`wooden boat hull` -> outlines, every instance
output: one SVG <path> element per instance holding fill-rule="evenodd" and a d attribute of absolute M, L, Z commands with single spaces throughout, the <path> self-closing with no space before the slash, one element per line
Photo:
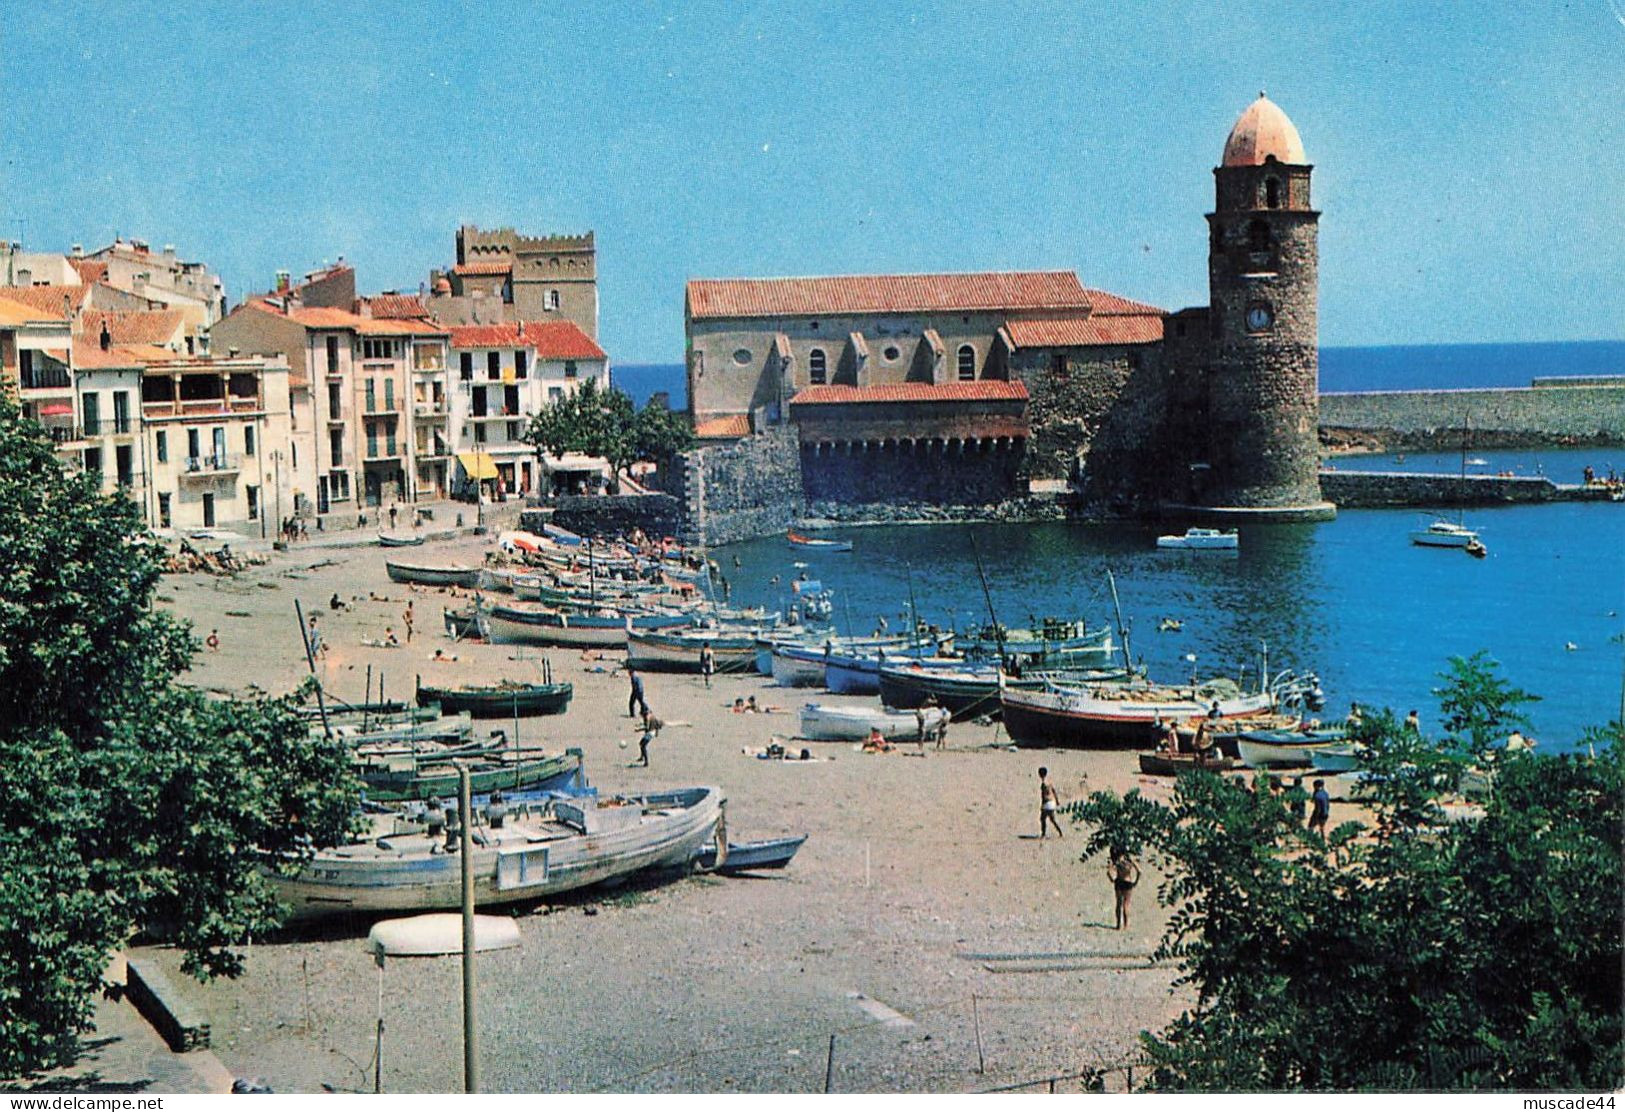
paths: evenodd
<path fill-rule="evenodd" d="M 1241 760 L 1251 768 L 1306 767 L 1311 765 L 1313 752 L 1333 748 L 1343 748 L 1343 732 L 1339 730 L 1300 732 L 1273 730 L 1243 731 L 1236 737 L 1236 746 Z"/>
<path fill-rule="evenodd" d="M 1161 751 L 1138 754 L 1139 767 L 1143 774 L 1161 776 L 1175 775 L 1198 768 L 1217 773 L 1227 772 L 1236 768 L 1238 762 L 1230 757 L 1216 756 L 1198 762 L 1196 755 L 1187 753 L 1171 754 Z"/>
<path fill-rule="evenodd" d="M 789 864 L 802 844 L 807 840 L 808 835 L 728 844 L 728 854 L 722 867 L 717 867 L 717 848 L 714 842 L 703 845 L 693 864 L 699 869 L 714 871 L 724 874 L 772 869 L 783 869 Z"/>
<path fill-rule="evenodd" d="M 533 842 L 516 822 L 492 844 L 476 845 L 471 858 L 476 906 L 499 906 L 581 888 L 651 868 L 689 866 L 713 835 L 724 798 L 719 788 L 702 786 L 641 796 L 638 821 L 610 829 Z M 273 875 L 271 879 L 296 921 L 348 913 L 395 914 L 460 906 L 462 862 L 458 853 L 392 853 L 371 843 L 321 852 L 293 878 Z M 582 809 L 605 805 L 596 800 L 580 802 Z M 495 832 L 483 827 L 481 833 L 490 838 Z M 556 804 L 561 811 L 572 804 Z"/>
<path fill-rule="evenodd" d="M 446 634 L 454 640 L 462 640 L 485 637 L 489 634 L 484 622 L 485 615 L 476 612 L 473 607 L 461 610 L 446 608 L 443 612 L 443 618 Z"/>
<path fill-rule="evenodd" d="M 867 739 L 873 729 L 879 729 L 886 740 L 915 740 L 918 735 L 918 719 L 915 711 L 897 711 L 884 708 L 856 707 L 840 707 L 810 703 L 803 706 L 800 713 L 800 736 L 810 740 L 831 741 L 862 741 Z M 943 707 L 926 708 L 926 726 L 928 733 L 940 726 L 950 712 Z"/>
<path fill-rule="evenodd" d="M 580 769 L 580 751 L 476 767 L 471 770 L 472 791 L 477 795 L 495 790 L 540 791 L 565 786 L 577 779 Z M 455 796 L 459 790 L 457 773 L 447 764 L 420 764 L 418 768 L 398 771 L 376 767 L 358 769 L 369 799 L 376 802 L 394 802 Z"/>
<path fill-rule="evenodd" d="M 1008 686 L 1000 697 L 1006 730 L 1018 745 L 1046 747 L 1109 747 L 1154 745 L 1159 739 L 1158 719 L 1167 722 L 1199 716 L 1207 709 L 1196 699 L 1167 698 L 1119 699 L 1101 698 L 1077 688 L 1021 689 Z M 1220 721 L 1270 713 L 1274 706 L 1270 695 L 1261 694 L 1220 701 Z"/>
<path fill-rule="evenodd" d="M 380 533 L 377 540 L 381 546 L 393 548 L 421 546 L 426 540 L 422 535 L 393 535 Z"/>
<path fill-rule="evenodd" d="M 479 584 L 480 568 L 457 565 L 438 566 L 413 564 L 385 559 L 386 573 L 393 582 L 437 586 L 454 586 L 472 588 Z"/>
<path fill-rule="evenodd" d="M 740 634 L 718 631 L 707 637 L 700 630 L 692 635 L 679 637 L 658 632 L 629 631 L 623 634 L 623 643 L 628 654 L 627 667 L 645 670 L 700 673 L 700 648 L 705 644 L 711 645 L 715 671 L 720 673 L 749 671 L 754 667 L 756 647 L 754 633 Z"/>
<path fill-rule="evenodd" d="M 822 650 L 796 647 L 787 647 L 776 650 L 773 655 L 772 676 L 777 685 L 787 687 L 823 687 L 825 683 L 825 659 Z"/>
<path fill-rule="evenodd" d="M 624 626 L 612 626 L 577 624 L 562 621 L 556 624 L 542 624 L 528 621 L 516 620 L 497 611 L 491 611 L 482 616 L 492 642 L 496 644 L 526 644 L 588 648 L 618 648 L 625 637 Z"/>
<path fill-rule="evenodd" d="M 567 710 L 573 694 L 573 684 L 557 683 L 508 688 L 458 689 L 419 686 L 416 697 L 421 706 L 439 702 L 443 712 L 452 713 L 466 712 L 475 718 L 491 718 L 563 714 Z"/>

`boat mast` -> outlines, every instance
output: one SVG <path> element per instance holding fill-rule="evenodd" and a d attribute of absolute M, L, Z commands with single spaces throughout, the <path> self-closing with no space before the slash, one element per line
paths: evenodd
<path fill-rule="evenodd" d="M 986 575 L 975 540 L 973 531 L 967 529 L 967 535 L 969 539 L 993 629 L 1000 660 L 999 665 L 1001 672 L 1005 665 L 1005 644 L 1002 629 L 996 616 Z"/>
<path fill-rule="evenodd" d="M 909 599 L 911 624 L 909 638 L 915 649 L 915 655 L 917 659 L 922 655 L 918 642 L 919 620 L 914 589 L 912 579 L 912 564 L 906 561 L 905 566 Z"/>
<path fill-rule="evenodd" d="M 596 588 L 595 565 L 592 536 L 590 535 L 586 538 L 587 544 L 587 552 L 589 561 L 590 602 L 596 606 Z"/>
<path fill-rule="evenodd" d="M 1107 572 L 1108 583 L 1113 602 L 1120 640 L 1122 653 L 1126 670 L 1132 672 L 1128 630 L 1124 622 L 1114 576 L 1112 572 L 1108 567 Z"/>

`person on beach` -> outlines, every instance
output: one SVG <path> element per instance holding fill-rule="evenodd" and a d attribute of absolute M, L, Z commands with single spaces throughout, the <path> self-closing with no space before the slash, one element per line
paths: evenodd
<path fill-rule="evenodd" d="M 650 726 L 650 722 L 647 718 L 638 743 L 640 753 L 639 764 L 643 767 L 649 767 L 648 749 L 655 736 L 655 732 Z"/>
<path fill-rule="evenodd" d="M 732 713 L 737 714 L 741 714 L 745 713 L 745 703 L 743 697 L 736 697 L 731 708 Z"/>
<path fill-rule="evenodd" d="M 386 627 L 385 636 L 383 641 L 383 645 L 389 647 L 398 647 L 400 643 L 394 632 L 392 627 Z"/>
<path fill-rule="evenodd" d="M 325 646 L 318 626 L 316 614 L 311 614 L 308 620 L 306 638 L 309 651 L 312 658 L 321 658 L 325 653 Z"/>
<path fill-rule="evenodd" d="M 1404 728 L 1414 736 L 1420 737 L 1421 733 L 1421 726 L 1418 711 L 1413 708 L 1408 714 L 1404 722 Z"/>
<path fill-rule="evenodd" d="M 1041 804 L 1040 839 L 1047 839 L 1048 830 L 1052 825 L 1060 839 L 1064 839 L 1064 833 L 1058 821 L 1057 814 L 1059 799 L 1058 792 L 1049 780 L 1047 767 L 1040 767 L 1039 772 Z"/>
<path fill-rule="evenodd" d="M 220 640 L 217 629 L 213 629 L 205 640 L 205 644 L 209 652 L 218 652 L 220 645 Z"/>
<path fill-rule="evenodd" d="M 714 652 L 709 644 L 704 644 L 701 648 L 699 660 L 701 673 L 707 690 L 711 687 L 711 681 L 715 668 Z"/>
<path fill-rule="evenodd" d="M 630 684 L 628 702 L 628 717 L 637 717 L 640 713 L 646 717 L 649 712 L 649 707 L 645 697 L 644 685 L 641 677 L 632 669 L 628 667 L 627 672 Z"/>
<path fill-rule="evenodd" d="M 413 602 L 409 599 L 402 615 L 406 633 L 406 640 L 407 644 L 411 643 L 413 633 L 414 617 Z"/>
<path fill-rule="evenodd" d="M 891 748 L 878 727 L 871 727 L 870 732 L 862 747 L 864 752 L 886 752 Z"/>
<path fill-rule="evenodd" d="M 1113 885 L 1115 900 L 1115 929 L 1122 930 L 1129 926 L 1130 903 L 1133 890 L 1140 878 L 1140 870 L 1130 854 L 1124 851 L 1112 849 L 1107 871 Z"/>
<path fill-rule="evenodd" d="M 917 744 L 920 750 L 924 751 L 928 730 L 927 721 L 929 707 L 923 703 L 915 711 L 917 730 Z"/>
<path fill-rule="evenodd" d="M 1307 826 L 1309 831 L 1316 831 L 1324 835 L 1326 826 L 1329 819 L 1330 799 L 1329 794 L 1326 789 L 1324 780 L 1318 779 L 1313 782 L 1314 791 L 1311 798 L 1312 804 Z"/>
<path fill-rule="evenodd" d="M 1346 719 L 1346 725 L 1351 732 L 1362 725 L 1363 718 L 1360 706 L 1357 702 L 1352 702 L 1350 710 Z"/>
<path fill-rule="evenodd" d="M 935 730 L 936 750 L 945 750 L 948 730 L 953 716 L 945 711 L 940 716 Z"/>
<path fill-rule="evenodd" d="M 389 510 L 390 526 L 392 530 L 396 527 L 398 515 L 398 510 L 396 505 L 392 504 Z"/>

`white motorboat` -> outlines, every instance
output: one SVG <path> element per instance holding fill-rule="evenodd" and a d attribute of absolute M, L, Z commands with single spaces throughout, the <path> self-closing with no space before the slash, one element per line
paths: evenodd
<path fill-rule="evenodd" d="M 1441 519 L 1433 521 L 1426 529 L 1412 531 L 1409 536 L 1413 544 L 1429 547 L 1458 548 L 1466 549 L 1479 540 L 1477 532 L 1467 528 L 1461 524 Z"/>
<path fill-rule="evenodd" d="M 861 741 L 867 739 L 875 728 L 888 740 L 913 740 L 918 736 L 919 720 L 915 711 L 899 711 L 881 707 L 840 706 L 810 703 L 803 706 L 800 713 L 801 737 L 813 740 L 844 741 Z M 950 712 L 942 707 L 924 708 L 927 733 L 934 731 L 947 719 Z"/>
<path fill-rule="evenodd" d="M 724 795 L 717 787 L 691 787 L 631 797 L 562 799 L 550 801 L 536 814 L 527 806 L 506 813 L 500 825 L 487 821 L 473 830 L 474 895 L 477 906 L 501 905 L 575 889 L 649 868 L 681 866 L 692 860 L 713 837 Z M 462 862 L 459 853 L 446 851 L 445 837 L 430 836 L 425 823 L 406 812 L 379 816 L 369 841 L 319 851 L 294 877 L 270 876 L 296 920 L 348 912 L 399 913 L 458 907 L 461 900 Z"/>
<path fill-rule="evenodd" d="M 1239 548 L 1239 535 L 1236 529 L 1222 531 L 1209 528 L 1191 527 L 1183 535 L 1163 535 L 1158 537 L 1156 546 L 1160 549 L 1215 550 L 1235 550 Z"/>

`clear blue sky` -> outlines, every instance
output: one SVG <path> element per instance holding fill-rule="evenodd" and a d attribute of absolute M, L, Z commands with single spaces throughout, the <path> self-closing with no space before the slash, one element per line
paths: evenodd
<path fill-rule="evenodd" d="M 1074 267 L 1085 282 L 1173 308 L 1206 302 L 1205 242 L 1214 166 L 1231 122 L 1262 87 L 1295 119 L 1313 163 L 1322 224 L 1322 340 L 1325 345 L 1625 338 L 1625 7 L 1620 0 L 1518 3 L 1042 4 L 488 4 L 7 4 L 0 34 L 0 232 L 40 250 L 103 244 L 119 231 L 206 261 L 225 277 L 231 298 L 340 255 L 356 264 L 363 289 L 416 289 L 432 265 L 451 262 L 458 222 L 598 233 L 603 340 L 617 362 L 678 361 L 686 277 Z"/>

